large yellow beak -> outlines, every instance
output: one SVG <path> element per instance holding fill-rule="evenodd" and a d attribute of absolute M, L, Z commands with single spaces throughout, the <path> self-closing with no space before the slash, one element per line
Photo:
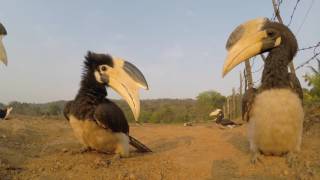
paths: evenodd
<path fill-rule="evenodd" d="M 275 37 L 269 37 L 268 31 L 264 29 L 264 25 L 269 21 L 263 17 L 258 19 L 252 20 L 245 23 L 236 28 L 230 36 L 227 44 L 228 54 L 223 67 L 223 77 L 229 72 L 236 66 L 242 62 L 247 60 L 252 57 L 275 47 L 279 46 L 281 42 L 281 36 Z"/>
<path fill-rule="evenodd" d="M 108 77 L 108 85 L 113 89 L 120 95 L 123 97 L 128 104 L 132 111 L 136 122 L 138 120 L 140 112 L 140 104 L 139 91 L 138 93 L 139 88 L 142 88 L 148 90 L 148 85 L 144 77 L 144 76 L 139 69 L 132 64 L 119 58 L 117 58 L 113 57 L 113 67 L 108 68 L 106 72 L 105 72 Z"/>
<path fill-rule="evenodd" d="M 3 35 L 0 35 L 0 61 L 4 63 L 6 66 L 7 64 L 7 58 L 6 51 L 2 42 Z"/>

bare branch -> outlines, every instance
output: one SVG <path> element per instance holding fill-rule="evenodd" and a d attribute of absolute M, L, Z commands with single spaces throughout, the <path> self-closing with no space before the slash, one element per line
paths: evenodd
<path fill-rule="evenodd" d="M 282 19 L 280 15 L 280 11 L 277 4 L 276 0 L 272 0 L 274 10 L 275 14 L 275 15 L 280 23 L 283 24 L 283 23 Z"/>

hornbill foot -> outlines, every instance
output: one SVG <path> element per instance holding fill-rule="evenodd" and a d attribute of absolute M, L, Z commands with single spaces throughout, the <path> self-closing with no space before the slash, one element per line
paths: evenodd
<path fill-rule="evenodd" d="M 286 156 L 286 162 L 289 167 L 292 168 L 297 166 L 299 162 L 297 154 L 293 152 L 289 152 Z"/>
<path fill-rule="evenodd" d="M 79 152 L 81 154 L 89 152 L 93 150 L 92 148 L 88 147 L 84 147 L 80 149 Z"/>
<path fill-rule="evenodd" d="M 253 152 L 251 156 L 251 164 L 257 164 L 257 162 L 263 162 L 261 160 L 261 156 L 259 152 Z"/>
<path fill-rule="evenodd" d="M 106 164 L 110 165 L 116 162 L 120 161 L 121 157 L 121 155 L 119 154 L 115 154 L 115 155 L 106 161 Z"/>
<path fill-rule="evenodd" d="M 72 151 L 71 154 L 83 154 L 91 151 L 94 150 L 89 147 L 81 147 L 83 148 L 79 148 L 81 149 L 77 151 Z"/>

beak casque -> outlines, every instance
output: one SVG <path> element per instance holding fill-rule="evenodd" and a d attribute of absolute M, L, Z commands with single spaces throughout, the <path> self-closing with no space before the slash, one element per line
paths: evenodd
<path fill-rule="evenodd" d="M 148 90 L 148 85 L 144 77 L 144 76 L 139 69 L 132 64 L 119 58 L 113 57 L 113 67 L 108 68 L 108 69 L 106 73 L 108 77 L 108 85 L 120 95 L 128 104 L 133 113 L 136 122 L 138 120 L 140 112 L 140 107 L 139 88 L 142 88 Z"/>
<path fill-rule="evenodd" d="M 228 54 L 223 67 L 223 74 L 222 72 L 223 77 L 229 72 L 236 66 L 242 62 L 243 62 L 254 56 L 264 52 L 265 50 L 273 48 L 279 46 L 281 42 L 281 36 L 273 39 L 268 37 L 267 31 L 262 29 L 269 20 L 265 18 L 259 18 L 247 22 L 242 24 L 233 32 L 229 38 L 228 43 L 233 39 L 231 38 L 237 37 L 236 41 L 231 47 L 227 47 Z"/>

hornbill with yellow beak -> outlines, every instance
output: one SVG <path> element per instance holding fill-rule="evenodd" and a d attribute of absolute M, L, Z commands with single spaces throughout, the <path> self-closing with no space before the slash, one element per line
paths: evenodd
<path fill-rule="evenodd" d="M 95 150 L 99 152 L 110 153 L 114 153 L 119 157 L 129 157 L 129 143 L 141 152 L 151 152 L 151 150 L 129 135 L 129 127 L 127 119 L 121 109 L 113 102 L 106 98 L 107 92 L 105 87 L 110 87 L 122 96 L 129 105 L 133 113 L 135 119 L 137 122 L 140 111 L 140 101 L 138 92 L 139 88 L 148 89 L 147 83 L 142 73 L 132 64 L 119 58 L 113 57 L 106 54 L 100 54 L 88 52 L 84 62 L 84 68 L 80 88 L 74 100 L 67 103 L 64 110 L 64 116 L 68 119 L 76 137 L 84 145 L 87 150 Z"/>
<path fill-rule="evenodd" d="M 248 115 L 249 119 L 249 130 L 248 134 L 250 145 L 250 149 L 253 153 L 252 162 L 256 162 L 260 152 L 266 155 L 279 155 L 288 154 L 289 156 L 300 150 L 302 135 L 304 113 L 302 105 L 302 101 L 299 97 L 300 93 L 296 90 L 300 87 L 293 87 L 292 80 L 288 71 L 288 65 L 293 59 L 297 51 L 298 45 L 295 37 L 288 27 L 282 24 L 270 21 L 266 18 L 258 18 L 246 22 L 237 27 L 231 34 L 229 38 L 226 46 L 228 53 L 223 69 L 223 77 L 236 66 L 254 56 L 265 52 L 269 52 L 268 57 L 266 58 L 262 76 L 261 85 L 255 94 L 250 111 Z"/>
<path fill-rule="evenodd" d="M 3 37 L 8 34 L 7 33 L 7 32 L 4 26 L 2 26 L 4 25 L 0 23 L 0 61 L 4 63 L 6 66 L 7 64 L 7 57 L 6 52 L 4 46 L 2 42 Z"/>

